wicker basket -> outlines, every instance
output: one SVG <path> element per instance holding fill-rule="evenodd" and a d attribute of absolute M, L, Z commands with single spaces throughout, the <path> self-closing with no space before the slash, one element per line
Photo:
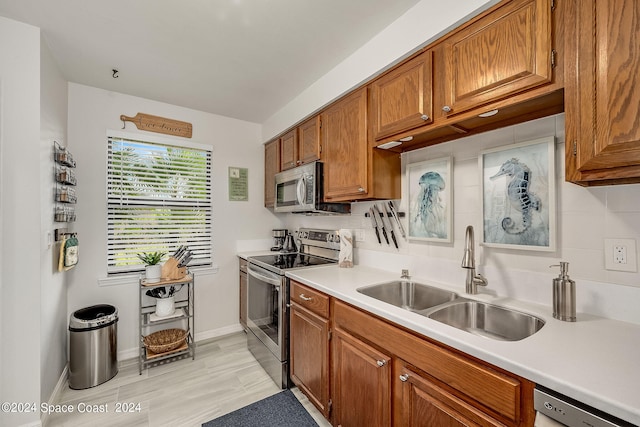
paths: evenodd
<path fill-rule="evenodd" d="M 144 337 L 143 341 L 146 348 L 155 353 L 162 353 L 171 351 L 181 346 L 184 342 L 187 336 L 188 331 L 181 329 L 174 328 L 172 329 L 161 330 Z"/>

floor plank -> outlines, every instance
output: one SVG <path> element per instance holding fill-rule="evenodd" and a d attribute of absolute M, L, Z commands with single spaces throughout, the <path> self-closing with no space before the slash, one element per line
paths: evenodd
<path fill-rule="evenodd" d="M 281 391 L 247 349 L 246 336 L 244 331 L 197 344 L 195 360 L 186 359 L 148 369 L 139 374 L 137 359 L 128 360 L 120 363 L 119 372 L 114 378 L 101 385 L 85 390 L 75 390 L 65 387 L 56 403 L 73 407 L 75 413 L 56 413 L 47 417 L 45 427 L 72 427 L 149 426 L 153 427 L 176 426 L 199 426 L 203 423 L 272 395 Z M 294 394 L 321 427 L 329 427 L 329 424 L 298 389 L 293 388 Z M 132 413 L 115 413 L 116 407 L 123 404 L 133 404 Z M 78 413 L 78 409 L 92 408 L 108 410 L 102 413 Z"/>

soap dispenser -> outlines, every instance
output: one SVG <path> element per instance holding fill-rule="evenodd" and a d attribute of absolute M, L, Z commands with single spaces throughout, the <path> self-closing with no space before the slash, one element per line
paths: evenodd
<path fill-rule="evenodd" d="M 569 262 L 560 262 L 560 265 L 553 265 L 549 267 L 560 267 L 560 273 L 558 277 L 553 280 L 553 317 L 562 321 L 575 322 L 576 320 L 576 300 L 575 281 L 571 280 L 568 275 Z"/>

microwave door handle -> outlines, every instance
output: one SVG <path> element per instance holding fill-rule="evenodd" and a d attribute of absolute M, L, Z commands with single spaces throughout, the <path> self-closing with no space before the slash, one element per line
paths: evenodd
<path fill-rule="evenodd" d="M 298 204 L 301 205 L 307 204 L 306 197 L 306 180 L 304 176 L 298 180 L 297 189 L 297 194 Z"/>
<path fill-rule="evenodd" d="M 277 278 L 271 277 L 259 273 L 255 270 L 250 267 L 248 269 L 248 273 L 252 276 L 258 280 L 265 282 L 274 286 L 278 287 L 281 285 L 281 281 L 279 277 Z"/>

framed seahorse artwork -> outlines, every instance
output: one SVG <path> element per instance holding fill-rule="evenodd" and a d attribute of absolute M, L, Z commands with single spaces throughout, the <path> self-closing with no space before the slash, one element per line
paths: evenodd
<path fill-rule="evenodd" d="M 481 244 L 485 246 L 527 250 L 554 251 L 556 243 L 555 146 L 555 137 L 551 136 L 482 152 L 479 157 L 479 168 L 481 175 L 481 206 L 483 225 L 483 234 Z"/>
<path fill-rule="evenodd" d="M 452 242 L 453 183 L 452 166 L 452 157 L 446 157 L 407 165 L 408 198 L 409 202 L 408 211 L 408 240 L 443 242 Z"/>

